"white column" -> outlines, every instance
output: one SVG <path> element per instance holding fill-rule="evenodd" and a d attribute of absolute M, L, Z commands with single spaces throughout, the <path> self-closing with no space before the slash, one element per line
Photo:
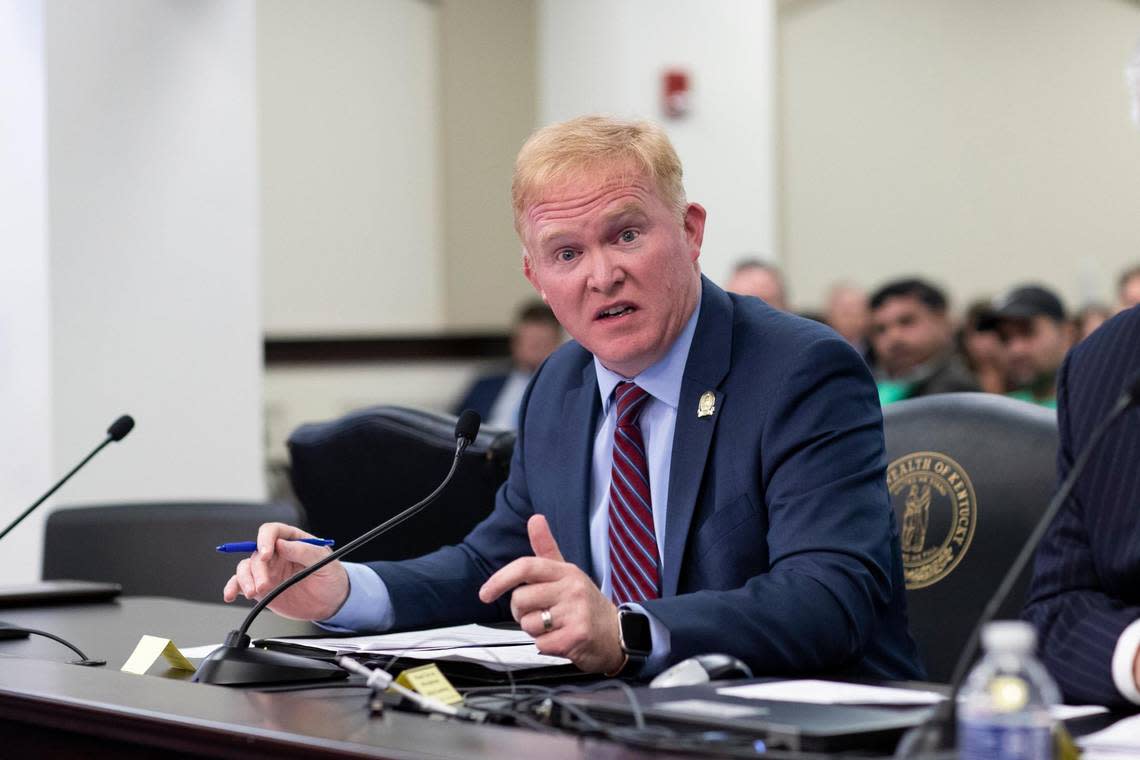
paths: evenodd
<path fill-rule="evenodd" d="M 134 414 L 139 426 L 124 442 L 111 446 L 58 494 L 55 504 L 149 500 L 263 498 L 260 290 L 254 59 L 254 8 L 252 0 L 101 0 L 0 0 L 0 358 L 0 496 L 5 523 L 103 438 L 107 425 L 121 412 Z M 6 583 L 39 577 L 43 511 L 5 539 Z M 170 551 L 199 551 L 171 536 Z"/>
<path fill-rule="evenodd" d="M 261 331 L 253 0 L 109 0 L 48 0 L 47 17 L 49 191 L 53 341 L 54 462 L 58 470 L 83 454 L 120 412 L 132 413 L 139 425 L 129 439 L 109 449 L 60 496 L 61 501 L 202 498 L 262 498 Z"/>
<path fill-rule="evenodd" d="M 42 0 L 0 0 L 0 527 L 8 524 L 47 487 L 51 472 L 50 319 L 48 300 L 48 247 L 46 221 L 46 159 L 44 117 L 44 12 Z M 14 583 L 38 577 L 43 514 L 34 514 L 3 540 L 4 568 L 0 583 Z"/>

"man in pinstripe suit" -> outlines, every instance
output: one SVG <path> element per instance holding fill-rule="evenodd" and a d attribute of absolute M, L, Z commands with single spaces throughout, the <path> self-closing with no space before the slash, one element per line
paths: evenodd
<path fill-rule="evenodd" d="M 1140 514 L 1140 412 L 1133 409 L 1114 425 L 1096 449 L 1067 502 L 1047 532 L 1039 548 L 1025 615 L 1038 629 L 1043 660 L 1060 685 L 1067 702 L 1140 706 Z M 1140 370 L 1140 305 L 1115 316 L 1069 353 L 1058 377 L 1059 479 L 1064 479 L 1093 430 L 1119 398 L 1126 382 Z"/>

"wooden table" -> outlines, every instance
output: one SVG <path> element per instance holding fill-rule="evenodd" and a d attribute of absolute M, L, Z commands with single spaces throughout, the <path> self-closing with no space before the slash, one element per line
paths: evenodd
<path fill-rule="evenodd" d="M 376 718 L 368 712 L 369 693 L 366 689 L 337 687 L 291 692 L 265 692 L 193 683 L 184 674 L 157 666 L 145 677 L 118 671 L 144 633 L 173 639 L 181 648 L 216 643 L 241 622 L 245 609 L 162 598 L 134 597 L 98 604 L 0 610 L 0 621 L 45 630 L 71 641 L 91 657 L 108 660 L 106 667 L 90 668 L 67 664 L 75 656 L 61 645 L 41 637 L 0 642 L 0 757 L 106 756 L 120 758 L 164 757 L 385 758 L 589 758 L 646 757 L 644 753 L 609 742 L 518 728 L 446 721 L 390 710 Z M 265 614 L 250 630 L 254 637 L 311 633 L 313 627 Z"/>

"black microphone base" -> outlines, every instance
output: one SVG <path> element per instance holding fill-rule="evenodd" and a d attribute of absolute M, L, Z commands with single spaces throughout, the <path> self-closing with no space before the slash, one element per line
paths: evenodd
<path fill-rule="evenodd" d="M 348 672 L 331 663 L 284 653 L 249 647 L 221 646 L 203 660 L 193 679 L 197 682 L 221 685 L 245 685 L 332 680 L 347 678 Z"/>

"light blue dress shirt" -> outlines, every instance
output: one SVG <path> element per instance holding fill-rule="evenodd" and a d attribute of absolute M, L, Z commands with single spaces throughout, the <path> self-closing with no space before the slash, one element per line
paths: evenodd
<path fill-rule="evenodd" d="M 647 452 L 652 506 L 662 577 L 667 561 L 680 561 L 679 557 L 665 558 L 664 550 L 669 478 L 676 416 L 684 370 L 700 310 L 699 302 L 679 336 L 664 357 L 634 378 L 626 378 L 605 368 L 595 356 L 594 364 L 602 406 L 593 446 L 589 529 L 594 577 L 599 578 L 601 591 L 607 597 L 611 596 L 608 529 L 613 436 L 616 423 L 616 406 L 612 402 L 613 391 L 618 383 L 630 379 L 652 396 L 641 412 L 639 422 Z M 384 631 L 393 625 L 394 617 L 388 588 L 376 573 L 363 564 L 345 562 L 350 583 L 350 595 L 335 615 L 319 623 L 328 629 L 340 631 L 365 630 Z M 650 675 L 661 670 L 670 648 L 669 631 L 639 604 L 627 604 L 622 606 L 648 615 L 654 648 L 641 674 Z"/>

